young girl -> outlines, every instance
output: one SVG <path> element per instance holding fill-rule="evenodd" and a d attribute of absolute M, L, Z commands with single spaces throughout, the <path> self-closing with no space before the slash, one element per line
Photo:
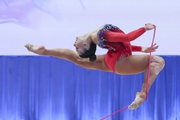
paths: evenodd
<path fill-rule="evenodd" d="M 154 52 L 158 47 L 155 43 L 152 47 L 146 47 L 131 45 L 130 42 L 134 40 L 140 36 L 148 30 L 154 29 L 154 25 L 149 23 L 144 26 L 127 34 L 126 34 L 121 30 L 117 27 L 111 24 L 107 24 L 97 29 L 82 36 L 78 36 L 75 41 L 74 45 L 77 51 L 75 52 L 69 49 L 55 48 L 57 49 L 48 49 L 43 46 L 35 46 L 31 44 L 26 44 L 25 47 L 30 51 L 37 54 L 42 55 L 54 56 L 60 58 L 70 61 L 84 68 L 91 69 L 95 69 L 104 71 L 113 72 L 117 74 L 137 74 L 143 72 L 145 72 L 144 80 L 141 91 L 136 93 L 136 96 L 133 102 L 127 107 L 132 110 L 137 108 L 145 101 L 146 97 L 146 90 L 150 91 L 149 90 L 155 79 L 159 73 L 163 68 L 165 64 L 164 59 L 158 56 L 153 56 L 150 65 L 150 77 L 147 90 L 146 87 L 147 81 L 148 67 L 149 55 L 132 55 L 132 52 L 144 52 L 146 53 L 151 52 L 150 49 Z M 96 56 L 95 54 L 97 45 L 102 48 L 109 50 L 106 54 Z"/>

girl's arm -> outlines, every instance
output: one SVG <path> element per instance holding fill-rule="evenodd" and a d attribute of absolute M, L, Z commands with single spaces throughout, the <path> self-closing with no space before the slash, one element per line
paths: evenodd
<path fill-rule="evenodd" d="M 142 46 L 131 45 L 132 51 L 133 52 L 142 52 Z"/>
<path fill-rule="evenodd" d="M 123 33 L 125 32 L 119 31 L 115 32 L 111 31 L 105 31 L 105 39 L 109 42 L 129 42 L 134 40 L 140 36 L 144 33 L 145 33 L 146 29 L 143 27 L 141 28 L 140 28 L 131 32 L 127 34 Z"/>
<path fill-rule="evenodd" d="M 132 51 L 133 52 L 141 52 L 148 53 L 157 51 L 155 50 L 159 48 L 158 47 L 160 46 L 156 45 L 156 43 L 154 44 L 153 45 L 149 47 L 145 47 L 133 45 L 131 45 Z"/>
<path fill-rule="evenodd" d="M 105 31 L 105 39 L 109 42 L 129 42 L 134 40 L 140 36 L 144 33 L 145 33 L 146 30 L 150 30 L 154 29 L 154 25 L 149 23 L 147 24 L 145 24 L 145 26 L 135 30 L 127 34 L 126 34 L 122 31 L 121 30 L 116 32 L 110 31 Z"/>

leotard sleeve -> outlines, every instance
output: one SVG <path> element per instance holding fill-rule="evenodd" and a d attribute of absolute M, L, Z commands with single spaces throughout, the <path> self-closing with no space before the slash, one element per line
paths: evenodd
<path fill-rule="evenodd" d="M 140 28 L 131 32 L 127 34 L 123 33 L 125 32 L 120 31 L 116 32 L 107 30 L 106 32 L 105 30 L 105 39 L 109 42 L 129 42 L 134 40 L 140 36 L 144 33 L 146 32 L 144 31 L 146 31 L 144 27 L 143 27 L 141 28 Z"/>
<path fill-rule="evenodd" d="M 131 45 L 132 51 L 134 52 L 138 52 L 142 51 L 142 47 L 141 46 Z"/>

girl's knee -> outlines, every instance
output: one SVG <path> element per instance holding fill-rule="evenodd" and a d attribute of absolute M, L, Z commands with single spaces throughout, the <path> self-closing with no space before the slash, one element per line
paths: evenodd
<path fill-rule="evenodd" d="M 165 60 L 161 57 L 157 56 L 152 56 L 151 66 L 152 64 L 154 67 L 154 71 L 156 75 L 158 75 L 160 71 L 164 68 L 165 64 Z"/>
<path fill-rule="evenodd" d="M 158 56 L 153 56 L 152 59 L 160 64 L 165 65 L 165 61 L 162 57 Z"/>

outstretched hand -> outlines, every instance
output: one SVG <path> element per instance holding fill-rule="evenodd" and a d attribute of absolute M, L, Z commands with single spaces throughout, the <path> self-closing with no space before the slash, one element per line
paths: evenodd
<path fill-rule="evenodd" d="M 156 50 L 156 48 L 157 50 L 159 46 L 158 45 L 157 46 L 155 42 L 151 48 L 151 46 L 149 47 L 142 47 L 142 52 L 149 53 L 151 52 L 155 52 Z"/>
<path fill-rule="evenodd" d="M 144 28 L 147 30 L 151 30 L 154 29 L 154 25 L 150 23 L 146 23 L 148 24 L 145 24 Z"/>

